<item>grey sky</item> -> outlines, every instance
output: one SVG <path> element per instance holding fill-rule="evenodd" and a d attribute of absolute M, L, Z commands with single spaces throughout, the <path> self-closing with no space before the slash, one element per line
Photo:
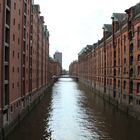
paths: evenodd
<path fill-rule="evenodd" d="M 74 60 L 77 59 L 77 55 L 81 49 L 87 45 L 87 44 L 91 44 L 95 43 L 100 39 L 101 39 L 103 33 L 102 30 L 103 24 L 111 23 L 111 16 L 113 12 L 116 12 L 121 13 L 125 10 L 139 2 L 139 0 L 34 0 L 35 4 L 39 4 L 41 9 L 41 15 L 45 17 L 45 24 L 47 24 L 50 32 L 50 54 L 52 57 L 56 50 L 62 52 L 63 56 L 63 68 L 68 69 L 69 64 Z"/>

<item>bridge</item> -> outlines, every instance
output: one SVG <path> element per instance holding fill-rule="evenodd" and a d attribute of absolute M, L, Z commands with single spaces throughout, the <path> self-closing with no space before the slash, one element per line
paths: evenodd
<path fill-rule="evenodd" d="M 76 80 L 77 81 L 78 81 L 78 77 L 77 76 L 69 75 L 62 75 L 58 76 L 53 76 L 52 78 L 56 81 L 60 78 L 71 78 Z"/>

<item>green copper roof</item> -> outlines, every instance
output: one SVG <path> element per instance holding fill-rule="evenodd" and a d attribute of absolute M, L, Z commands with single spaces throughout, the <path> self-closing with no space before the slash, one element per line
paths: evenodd
<path fill-rule="evenodd" d="M 138 3 L 135 7 L 135 15 L 136 15 L 140 14 L 140 3 Z"/>
<path fill-rule="evenodd" d="M 93 49 L 93 45 L 87 45 L 86 47 L 81 50 L 78 54 L 79 55 L 86 54 L 92 50 Z"/>
<path fill-rule="evenodd" d="M 124 20 L 124 18 L 128 15 L 125 13 L 113 13 L 112 18 L 115 18 L 113 19 L 120 22 Z"/>

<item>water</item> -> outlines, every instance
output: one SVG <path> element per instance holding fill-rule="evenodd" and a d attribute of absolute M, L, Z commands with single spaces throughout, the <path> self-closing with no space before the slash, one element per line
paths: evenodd
<path fill-rule="evenodd" d="M 15 130 L 8 136 L 6 140 L 140 140 L 140 122 L 133 118 L 119 111 L 112 106 L 105 102 L 97 96 L 92 93 L 86 88 L 84 86 L 80 85 L 69 78 L 62 78 L 57 82 L 56 82 L 50 93 L 48 93 L 38 106 L 21 122 L 20 126 L 17 126 Z"/>

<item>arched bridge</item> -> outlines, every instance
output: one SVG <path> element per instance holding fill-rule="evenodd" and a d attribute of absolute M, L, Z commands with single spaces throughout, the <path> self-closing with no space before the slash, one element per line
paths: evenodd
<path fill-rule="evenodd" d="M 77 81 L 78 81 L 78 77 L 77 76 L 69 75 L 61 75 L 57 76 L 53 76 L 53 78 L 56 82 L 59 78 L 71 78 L 76 80 Z"/>

